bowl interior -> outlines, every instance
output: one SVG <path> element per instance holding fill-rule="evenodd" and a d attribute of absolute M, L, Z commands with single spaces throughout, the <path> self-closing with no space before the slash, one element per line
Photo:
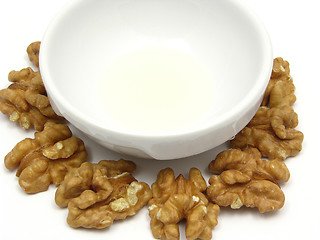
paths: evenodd
<path fill-rule="evenodd" d="M 40 64 L 45 84 L 51 97 L 58 107 L 62 114 L 71 112 L 79 118 L 98 126 L 117 131 L 144 135 L 171 134 L 193 131 L 234 119 L 243 113 L 250 103 L 260 97 L 266 87 L 268 75 L 270 71 L 271 49 L 269 40 L 261 24 L 252 13 L 234 0 L 207 0 L 195 1 L 187 0 L 183 1 L 175 0 L 137 0 L 133 1 L 121 0 L 97 0 L 93 1 L 81 0 L 71 1 L 54 19 L 48 29 L 42 42 L 40 54 Z M 214 89 L 210 103 L 210 110 L 194 124 L 189 126 L 167 132 L 163 131 L 146 132 L 129 129 L 112 120 L 106 111 L 102 111 L 101 90 L 101 78 L 112 64 L 126 54 L 146 48 L 177 51 L 192 57 L 211 73 Z M 105 94 L 110 94 L 112 89 L 104 88 Z M 121 101 L 120 98 L 113 101 Z"/>

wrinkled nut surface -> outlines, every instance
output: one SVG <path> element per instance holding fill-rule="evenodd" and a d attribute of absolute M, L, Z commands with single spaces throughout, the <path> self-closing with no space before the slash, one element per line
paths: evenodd
<path fill-rule="evenodd" d="M 212 175 L 209 181 L 210 185 L 207 190 L 207 194 L 210 200 L 214 202 L 220 206 L 231 206 L 232 209 L 238 209 L 242 206 L 253 207 L 257 207 L 261 213 L 277 210 L 283 207 L 285 199 L 285 197 L 282 191 L 278 185 L 270 181 L 264 180 L 251 180 L 241 181 L 242 173 L 238 171 L 229 170 L 224 172 L 220 175 Z M 233 179 L 240 179 L 236 182 L 230 183 L 229 184 L 227 179 L 231 176 L 224 176 L 228 174 L 233 176 L 230 177 Z"/>
<path fill-rule="evenodd" d="M 274 61 L 273 69 L 270 81 L 265 94 L 263 102 L 254 117 L 244 129 L 237 134 L 231 142 L 231 147 L 244 149 L 248 147 L 254 147 L 259 149 L 263 156 L 271 159 L 284 160 L 288 157 L 297 155 L 302 149 L 302 144 L 304 136 L 302 132 L 294 129 L 298 124 L 298 117 L 291 105 L 297 100 L 294 94 L 295 88 L 290 74 L 289 63 L 281 58 L 276 58 Z"/>
<path fill-rule="evenodd" d="M 27 48 L 27 52 L 29 59 L 33 64 L 39 68 L 39 56 L 40 46 L 41 42 L 39 41 L 38 41 L 31 43 Z"/>
<path fill-rule="evenodd" d="M 276 160 L 269 161 L 261 159 L 261 154 L 256 148 L 250 148 L 243 151 L 236 149 L 231 149 L 221 152 L 209 165 L 209 169 L 211 172 L 220 173 L 220 175 L 213 175 L 209 181 L 210 185 L 207 189 L 207 194 L 209 199 L 220 206 L 230 206 L 234 209 L 237 209 L 244 205 L 248 207 L 257 207 L 261 213 L 280 209 L 284 204 L 285 197 L 277 182 L 278 181 L 283 181 L 285 182 L 289 180 L 290 174 L 284 162 Z"/>
<path fill-rule="evenodd" d="M 0 111 L 4 114 L 9 115 L 10 121 L 18 121 L 23 129 L 28 129 L 31 127 L 38 131 L 42 131 L 46 122 L 50 120 L 58 123 L 63 121 L 63 118 L 55 114 L 51 106 L 39 72 L 35 72 L 30 68 L 25 68 L 19 71 L 11 71 L 8 76 L 9 81 L 13 83 L 6 89 L 0 90 Z"/>
<path fill-rule="evenodd" d="M 279 108 L 270 108 L 261 106 L 253 118 L 246 127 L 255 127 L 264 130 L 272 130 L 275 136 L 281 139 L 287 139 L 287 129 L 291 129 L 295 128 L 298 124 L 298 115 L 296 114 L 291 106 L 286 106 Z"/>
<path fill-rule="evenodd" d="M 264 106 L 274 107 L 279 106 L 278 104 L 274 104 L 275 102 L 280 103 L 280 105 L 291 105 L 295 102 L 296 98 L 294 94 L 295 89 L 292 78 L 290 74 L 290 69 L 288 61 L 283 60 L 283 58 L 279 57 L 274 59 L 273 63 L 273 67 L 269 83 L 265 92 L 265 94 L 261 105 Z M 280 91 L 283 93 L 279 96 Z M 271 98 L 275 97 L 275 99 Z"/>
<path fill-rule="evenodd" d="M 235 138 L 231 143 L 231 147 L 244 149 L 248 147 L 255 147 L 259 149 L 264 157 L 266 157 L 272 160 L 284 160 L 289 157 L 297 155 L 302 149 L 302 144 L 304 137 L 303 133 L 297 130 L 293 129 L 285 129 L 286 139 L 281 139 L 275 135 L 271 129 L 262 129 L 254 127 L 246 127 L 238 133 Z"/>
<path fill-rule="evenodd" d="M 87 156 L 87 153 L 84 144 L 80 139 L 73 137 L 71 132 L 67 125 L 59 124 L 50 121 L 45 124 L 43 131 L 35 133 L 35 138 L 33 139 L 27 138 L 18 143 L 6 156 L 4 160 L 5 166 L 10 170 L 11 170 L 19 166 L 16 174 L 19 179 L 19 183 L 23 190 L 28 193 L 35 193 L 47 190 L 51 183 L 57 185 L 61 183 L 67 173 L 72 169 L 80 166 Z"/>
<path fill-rule="evenodd" d="M 56 192 L 55 201 L 60 207 L 64 207 L 68 206 L 68 212 L 67 222 L 72 227 L 94 228 L 101 229 L 110 226 L 114 220 L 124 219 L 135 214 L 145 205 L 146 205 L 152 194 L 150 188 L 146 183 L 139 182 L 129 173 L 135 170 L 135 164 L 130 161 L 121 160 L 117 161 L 102 160 L 98 164 L 84 163 L 78 168 L 74 169 L 67 174 L 64 180 L 58 188 Z"/>
<path fill-rule="evenodd" d="M 123 185 L 130 183 L 135 180 L 133 176 L 130 173 L 134 171 L 136 167 L 133 162 L 121 159 L 117 161 L 107 160 L 102 160 L 97 164 L 87 163 L 89 162 L 84 163 L 78 168 L 73 169 L 66 175 L 64 180 L 57 189 L 55 196 L 55 201 L 58 206 L 63 207 L 67 207 L 69 202 L 74 198 L 79 197 L 83 191 L 88 190 L 95 190 L 94 185 L 99 178 L 93 178 L 95 172 L 101 172 L 101 179 L 108 179 L 108 182 L 112 183 L 114 187 L 114 191 L 111 193 L 114 195 L 120 194 Z"/>
<path fill-rule="evenodd" d="M 215 204 L 210 203 L 202 192 L 206 191 L 206 183 L 198 169 L 192 168 L 189 173 L 189 181 L 180 175 L 175 179 L 174 173 L 172 169 L 169 168 L 159 171 L 156 182 L 152 186 L 153 197 L 150 199 L 148 208 L 151 219 L 150 225 L 153 236 L 159 239 L 179 239 L 180 236 L 178 224 L 182 219 L 186 219 L 186 239 L 212 239 L 212 229 L 218 224 L 217 217 L 219 210 L 219 206 Z"/>
<path fill-rule="evenodd" d="M 241 172 L 247 175 L 252 179 L 262 179 L 271 181 L 275 183 L 279 181 L 287 182 L 290 177 L 290 173 L 285 163 L 275 160 L 270 161 L 261 159 L 261 154 L 258 149 L 254 148 L 249 148 L 242 151 L 239 149 L 230 149 L 222 152 L 217 155 L 216 159 L 212 161 L 209 165 L 209 170 L 214 173 L 221 173 L 224 171 L 233 169 Z"/>
<path fill-rule="evenodd" d="M 216 159 L 212 161 L 209 165 L 209 170 L 214 173 L 221 173 L 224 171 L 234 169 L 232 170 L 237 170 L 248 176 L 252 179 L 258 179 L 268 180 L 276 183 L 279 181 L 287 182 L 290 177 L 290 173 L 284 162 L 275 160 L 270 161 L 261 159 L 261 154 L 258 149 L 254 148 L 249 148 L 242 151 L 239 149 L 230 149 L 222 152 L 217 155 Z"/>

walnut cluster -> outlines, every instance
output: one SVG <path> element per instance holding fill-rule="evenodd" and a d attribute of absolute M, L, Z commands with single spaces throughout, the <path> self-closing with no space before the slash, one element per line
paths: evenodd
<path fill-rule="evenodd" d="M 210 185 L 207 189 L 207 194 L 210 200 L 216 203 L 220 206 L 230 206 L 234 209 L 237 209 L 244 205 L 248 207 L 257 207 L 260 212 L 265 212 L 280 209 L 284 204 L 285 196 L 278 184 L 278 180 L 285 182 L 289 180 L 290 174 L 284 162 L 276 160 L 269 161 L 261 159 L 261 153 L 255 148 L 248 148 L 243 151 L 239 149 L 231 149 L 221 152 L 209 165 L 209 170 L 214 173 L 218 173 L 221 175 L 212 175 L 209 181 Z"/>
<path fill-rule="evenodd" d="M 19 184 L 24 191 L 28 193 L 35 193 L 47 190 L 51 183 L 57 185 L 61 183 L 68 172 L 72 169 L 80 166 L 87 156 L 87 153 L 84 144 L 80 139 L 73 137 L 69 128 L 63 124 L 57 124 L 50 121 L 45 124 L 43 131 L 35 133 L 35 138 L 33 139 L 27 138 L 18 143 L 5 157 L 4 161 L 6 168 L 11 169 L 18 167 L 16 175 L 19 177 Z"/>
<path fill-rule="evenodd" d="M 189 181 L 180 174 L 176 179 L 173 169 L 165 168 L 159 172 L 151 190 L 148 184 L 136 180 L 131 173 L 137 168 L 133 162 L 121 159 L 117 161 L 103 160 L 98 163 L 84 162 L 87 154 L 83 141 L 73 136 L 68 126 L 60 123 L 64 120 L 55 114 L 51 106 L 39 71 L 34 71 L 30 68 L 10 72 L 8 78 L 12 84 L 6 89 L 0 90 L 0 112 L 10 115 L 10 121 L 18 121 L 25 130 L 33 127 L 36 131 L 34 139 L 27 138 L 18 143 L 6 156 L 4 160 L 5 166 L 10 170 L 16 168 L 20 186 L 26 193 L 35 193 L 47 190 L 51 182 L 58 187 L 55 194 L 55 201 L 58 206 L 68 208 L 67 224 L 75 228 L 80 227 L 102 229 L 112 225 L 115 220 L 124 219 L 135 214 L 148 203 L 151 230 L 154 238 L 166 240 L 178 240 L 180 236 L 178 223 L 184 219 L 186 220 L 185 234 L 188 240 L 200 239 L 207 240 L 212 239 L 212 230 L 218 223 L 219 206 L 229 206 L 233 209 L 238 209 L 244 206 L 257 208 L 261 213 L 280 209 L 284 206 L 285 196 L 278 182 L 287 182 L 291 176 L 283 160 L 300 152 L 302 147 L 303 134 L 295 129 L 298 124 L 298 116 L 292 107 L 296 100 L 295 89 L 290 73 L 289 63 L 281 58 L 275 58 L 271 78 L 265 93 L 261 106 L 251 121 L 231 142 L 232 148 L 222 152 L 209 165 L 209 170 L 215 174 L 210 177 L 208 187 L 200 171 L 196 168 L 190 168 Z M 39 58 L 40 42 L 34 42 L 27 47 L 28 59 L 39 68 Z"/>
<path fill-rule="evenodd" d="M 21 188 L 28 193 L 36 193 L 47 190 L 51 182 L 58 187 L 55 198 L 57 204 L 62 207 L 68 207 L 69 211 L 67 222 L 73 227 L 96 228 L 104 228 L 112 224 L 114 220 L 123 219 L 134 214 L 147 204 L 152 194 L 150 187 L 145 183 L 139 182 L 130 174 L 136 167 L 133 162 L 123 160 L 115 161 L 101 161 L 97 164 L 92 164 L 85 161 L 87 154 L 83 141 L 73 136 L 68 126 L 62 124 L 63 118 L 55 114 L 51 106 L 39 71 L 34 71 L 30 67 L 17 71 L 11 71 L 8 76 L 9 81 L 13 83 L 6 89 L 0 90 L 0 111 L 9 115 L 11 121 L 18 121 L 25 130 L 33 127 L 36 131 L 34 139 L 27 138 L 17 144 L 6 156 L 4 160 L 5 166 L 10 170 L 17 168 L 17 175 Z M 39 60 L 40 42 L 33 42 L 28 46 L 27 51 L 29 59 L 39 69 Z"/>
<path fill-rule="evenodd" d="M 150 188 L 146 183 L 139 182 L 129 173 L 135 170 L 135 164 L 130 161 L 121 160 L 117 161 L 103 160 L 96 164 L 85 162 L 81 166 L 70 171 L 66 176 L 64 180 L 58 188 L 55 197 L 56 204 L 61 207 L 68 207 L 68 214 L 67 221 L 70 226 L 76 228 L 80 227 L 101 229 L 110 226 L 114 220 L 124 219 L 135 214 L 146 204 L 152 195 Z"/>
<path fill-rule="evenodd" d="M 33 71 L 30 67 L 17 71 L 11 71 L 8 76 L 8 80 L 13 83 L 6 89 L 0 90 L 0 111 L 4 114 L 9 115 L 10 120 L 19 122 L 21 127 L 28 129 L 31 127 L 38 131 L 42 131 L 46 122 L 50 120 L 56 122 L 62 122 L 63 118 L 57 115 L 53 110 L 51 106 L 39 71 Z M 36 44 L 32 43 L 28 48 L 29 58 L 38 65 L 38 56 L 40 41 Z"/>
<path fill-rule="evenodd" d="M 281 58 L 274 59 L 272 74 L 261 105 L 254 117 L 243 130 L 239 132 L 231 142 L 232 149 L 227 150 L 221 153 L 210 163 L 209 168 L 211 172 L 220 174 L 211 176 L 209 181 L 210 185 L 207 190 L 207 194 L 211 200 L 221 206 L 230 206 L 234 209 L 237 209 L 244 205 L 248 207 L 257 207 L 260 212 L 265 212 L 280 209 L 284 205 L 285 197 L 277 181 L 289 181 L 290 173 L 283 161 L 288 157 L 297 155 L 302 149 L 303 134 L 294 128 L 298 126 L 298 116 L 292 107 L 293 103 L 297 100 L 294 93 L 295 89 L 290 72 L 289 63 Z M 262 157 L 268 158 L 270 160 L 263 160 Z"/>
<path fill-rule="evenodd" d="M 218 205 L 210 203 L 203 193 L 206 189 L 207 185 L 199 170 L 195 168 L 192 168 L 189 173 L 189 181 L 180 175 L 175 179 L 174 173 L 172 169 L 169 168 L 159 171 L 156 182 L 152 186 L 153 197 L 149 202 L 149 214 L 151 218 L 151 222 L 150 224 L 153 236 L 159 239 L 179 239 L 180 236 L 178 224 L 182 219 L 186 219 L 186 237 L 188 240 L 195 239 L 202 239 L 204 240 L 212 238 L 212 228 L 218 224 L 217 217 L 219 210 Z"/>
<path fill-rule="evenodd" d="M 262 154 L 262 156 L 271 159 L 284 160 L 288 157 L 297 155 L 302 150 L 303 133 L 295 129 L 298 124 L 298 117 L 291 105 L 296 101 L 296 97 L 294 94 L 295 89 L 290 72 L 289 63 L 281 58 L 275 58 L 271 78 L 265 93 L 263 101 L 259 109 L 256 114 L 247 126 L 235 136 L 234 140 L 230 141 L 233 148 L 239 148 L 244 149 L 248 147 L 254 147 L 259 149 Z"/>

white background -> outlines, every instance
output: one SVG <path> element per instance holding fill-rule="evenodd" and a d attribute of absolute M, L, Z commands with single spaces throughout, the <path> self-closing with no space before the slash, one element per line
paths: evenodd
<path fill-rule="evenodd" d="M 320 228 L 319 185 L 320 181 L 319 136 L 319 103 L 316 99 L 319 95 L 319 71 L 320 67 L 319 54 L 320 8 L 317 0 L 244 0 L 259 15 L 269 32 L 273 45 L 275 57 L 280 56 L 289 61 L 296 88 L 297 101 L 294 107 L 299 116 L 300 123 L 298 127 L 305 135 L 302 152 L 296 157 L 287 159 L 286 163 L 291 173 L 291 178 L 288 183 L 281 185 L 286 197 L 284 208 L 274 213 L 261 214 L 255 209 L 249 209 L 231 210 L 227 208 L 221 209 L 218 226 L 213 230 L 213 239 L 221 240 L 230 239 L 262 240 L 271 239 L 278 240 L 291 239 L 320 239 Z M 48 191 L 32 195 L 28 195 L 20 189 L 14 172 L 9 172 L 1 162 L 0 167 L 0 239 L 31 239 L 35 240 L 44 239 L 48 240 L 60 238 L 65 239 L 153 239 L 149 226 L 149 218 L 146 206 L 137 215 L 126 220 L 117 222 L 107 229 L 99 230 L 71 229 L 66 222 L 67 210 L 58 208 L 54 202 L 55 187 L 51 186 Z M 7 75 L 10 70 L 19 70 L 30 65 L 25 51 L 29 43 L 41 39 L 50 20 L 67 0 L 12 0 L 1 1 L 0 10 L 0 88 L 8 87 Z M 176 173 L 186 174 L 191 167 L 198 167 L 203 173 L 207 181 L 210 175 L 207 169 L 208 163 L 222 150 L 227 146 L 224 145 L 195 157 L 170 161 L 142 160 L 131 158 L 137 165 L 136 178 L 151 184 L 155 181 L 157 172 L 166 167 L 172 167 Z M 33 137 L 33 130 L 25 131 L 9 121 L 7 116 L 0 114 L 0 155 L 2 159 L 14 146 L 18 142 L 27 137 Z M 118 160 L 121 156 L 99 146 L 72 128 L 75 135 L 83 139 L 89 151 L 89 161 L 96 162 L 103 159 Z M 181 228 L 181 239 L 184 239 L 183 225 Z"/>

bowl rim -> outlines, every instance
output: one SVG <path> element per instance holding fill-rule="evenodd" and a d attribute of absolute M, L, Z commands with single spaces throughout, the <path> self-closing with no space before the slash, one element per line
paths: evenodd
<path fill-rule="evenodd" d="M 250 105 L 259 99 L 260 99 L 266 88 L 271 74 L 273 59 L 273 51 L 270 37 L 265 26 L 258 16 L 245 4 L 241 1 L 233 0 L 223 0 L 228 1 L 242 11 L 247 16 L 251 19 L 258 31 L 263 47 L 263 56 L 264 56 L 262 69 L 259 74 L 255 85 L 245 97 L 234 107 L 215 119 L 211 124 L 207 124 L 198 125 L 191 129 L 184 129 L 177 131 L 164 132 L 164 134 L 156 133 L 150 133 L 130 131 L 122 131 L 118 129 L 113 129 L 98 124 L 94 119 L 80 111 L 66 100 L 54 83 L 53 77 L 47 73 L 49 72 L 46 62 L 48 56 L 47 52 L 49 47 L 48 46 L 54 31 L 66 14 L 79 4 L 80 4 L 86 0 L 71 0 L 56 14 L 49 24 L 46 30 L 41 42 L 39 59 L 40 63 L 40 70 L 44 84 L 47 90 L 48 95 L 53 104 L 51 105 L 57 105 L 58 111 L 68 114 L 64 117 L 73 124 L 72 119 L 80 120 L 87 126 L 93 127 L 100 132 L 112 134 L 113 136 L 118 135 L 131 138 L 151 139 L 155 140 L 165 138 L 179 139 L 181 137 L 198 135 L 204 132 L 211 132 L 219 128 L 221 128 L 237 121 L 240 116 L 244 115 L 246 109 L 249 109 Z M 71 118 L 67 116 L 72 116 Z"/>

